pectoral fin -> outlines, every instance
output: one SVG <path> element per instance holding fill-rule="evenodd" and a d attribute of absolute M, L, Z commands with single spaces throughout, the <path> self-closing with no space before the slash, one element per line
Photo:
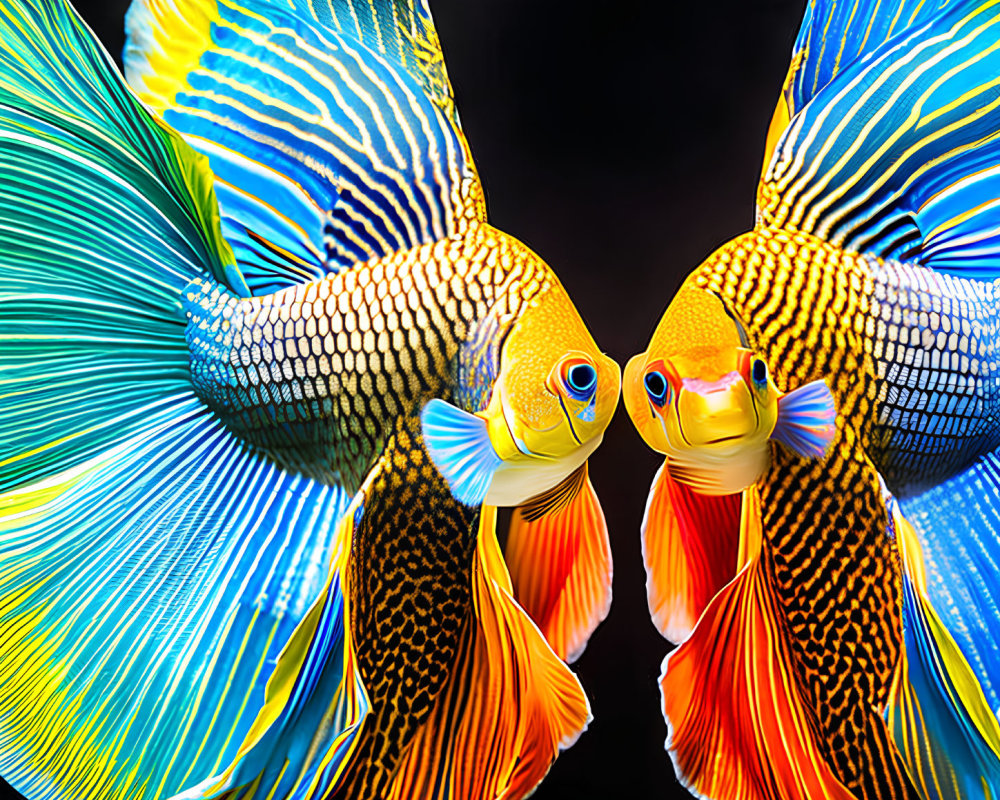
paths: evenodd
<path fill-rule="evenodd" d="M 772 436 L 804 458 L 821 458 L 826 455 L 835 434 L 836 409 L 833 396 L 824 380 L 817 380 L 799 387 L 780 398 L 778 402 L 778 417 Z"/>
<path fill-rule="evenodd" d="M 464 411 L 440 399 L 432 399 L 425 405 L 421 414 L 422 432 L 427 450 L 433 462 L 447 482 L 455 499 L 467 505 L 474 506 L 482 504 L 490 487 L 495 472 L 502 462 L 490 441 L 487 422 L 482 418 Z"/>
<path fill-rule="evenodd" d="M 537 624 L 557 655 L 568 662 L 578 658 L 595 628 L 607 616 L 611 601 L 612 563 L 605 517 L 588 475 L 586 462 L 558 486 L 514 511 L 505 548 L 505 559 L 509 569 L 516 599 Z"/>

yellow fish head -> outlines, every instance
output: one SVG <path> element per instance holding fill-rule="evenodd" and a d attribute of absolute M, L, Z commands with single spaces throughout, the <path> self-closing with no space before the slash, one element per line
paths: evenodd
<path fill-rule="evenodd" d="M 599 444 L 617 406 L 620 387 L 620 369 L 614 360 L 601 353 L 564 289 L 556 283 L 534 298 L 514 324 L 501 348 L 499 373 L 489 405 L 484 412 L 492 445 L 504 463 L 495 474 L 488 502 L 498 505 L 516 505 L 553 486 L 579 467 Z"/>
<path fill-rule="evenodd" d="M 614 360 L 601 353 L 563 287 L 553 277 L 547 287 L 532 297 L 508 327 L 499 352 L 499 368 L 486 409 L 473 414 L 440 400 L 429 401 L 422 413 L 424 438 L 433 459 L 457 498 L 469 504 L 484 503 L 501 506 L 517 506 L 557 485 L 578 469 L 598 446 L 617 406 L 620 387 L 620 369 Z"/>
<path fill-rule="evenodd" d="M 623 392 L 627 411 L 641 436 L 651 448 L 667 455 L 671 475 L 703 494 L 728 494 L 738 492 L 759 480 L 770 464 L 770 440 L 778 422 L 780 393 L 774 383 L 765 360 L 748 349 L 742 328 L 713 293 L 686 285 L 678 294 L 659 323 L 647 350 L 632 358 L 625 369 Z"/>

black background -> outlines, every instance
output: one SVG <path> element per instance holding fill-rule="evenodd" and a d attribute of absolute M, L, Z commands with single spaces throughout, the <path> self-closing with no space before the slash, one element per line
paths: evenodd
<path fill-rule="evenodd" d="M 752 226 L 754 193 L 768 121 L 781 86 L 804 0 L 692 2 L 621 0 L 605 3 L 558 0 L 430 0 L 464 127 L 486 188 L 491 223 L 525 241 L 554 267 L 601 347 L 622 364 L 644 345 L 678 283 L 714 248 Z M 590 698 L 595 719 L 576 745 L 560 757 L 535 798 L 664 798 L 689 796 L 677 784 L 663 744 L 666 730 L 659 711 L 656 678 L 668 646 L 651 625 L 646 609 L 639 532 L 646 494 L 659 459 L 642 444 L 621 407 L 591 465 L 591 475 L 607 516 L 615 561 L 614 606 L 575 667 Z M 76 5 L 113 55 L 122 52 L 124 1 L 90 0 Z"/>

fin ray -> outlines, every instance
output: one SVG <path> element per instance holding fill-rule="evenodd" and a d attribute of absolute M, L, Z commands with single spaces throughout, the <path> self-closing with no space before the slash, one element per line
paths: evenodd
<path fill-rule="evenodd" d="M 587 474 L 586 464 L 563 483 L 545 495 L 551 499 L 547 504 L 543 500 L 541 511 L 518 507 L 514 512 L 505 546 L 504 559 L 510 571 L 514 596 L 540 629 L 556 654 L 567 662 L 575 661 L 581 654 L 590 636 L 611 609 L 612 560 L 606 522 L 600 503 Z M 560 488 L 571 483 L 571 497 L 560 497 Z"/>
<path fill-rule="evenodd" d="M 992 203 L 1000 191 L 1000 138 L 994 134 L 1000 124 L 1000 19 L 990 3 L 925 3 L 911 19 L 904 19 L 886 39 L 869 35 L 863 57 L 844 60 L 837 66 L 807 55 L 794 82 L 792 116 L 759 189 L 759 212 L 763 223 L 810 232 L 843 249 L 870 253 L 881 258 L 916 262 L 942 272 L 980 279 L 995 279 L 1000 236 Z M 807 16 L 801 37 L 820 35 L 813 18 L 841 24 L 845 42 L 855 41 L 867 19 L 845 20 L 836 3 L 816 3 Z M 802 88 L 807 75 L 813 75 L 814 91 Z M 878 25 L 886 24 L 879 14 L 874 15 Z"/>
<path fill-rule="evenodd" d="M 653 624 L 669 640 L 677 644 L 687 638 L 711 600 L 735 575 L 740 546 L 740 521 L 741 495 L 702 495 L 672 478 L 666 461 L 655 476 L 648 498 L 642 526 L 642 548 L 647 577 L 647 597 Z"/>
<path fill-rule="evenodd" d="M 216 184 L 226 232 L 254 294 L 266 293 L 457 233 L 471 220 L 485 220 L 482 192 L 457 116 L 427 3 L 399 0 L 269 3 L 251 0 L 232 3 L 215 0 L 182 0 L 170 4 L 133 0 L 127 22 L 126 73 L 143 100 L 208 156 L 219 179 Z M 274 196 L 284 197 L 280 212 L 271 204 Z M 274 252 L 294 254 L 294 259 L 275 258 Z"/>
<path fill-rule="evenodd" d="M 544 638 L 511 596 L 511 582 L 495 537 L 495 509 L 488 506 L 482 510 L 474 579 L 475 622 L 468 632 L 466 655 L 438 698 L 433 713 L 405 754 L 386 800 L 403 800 L 414 797 L 437 800 L 459 797 L 523 797 L 530 793 L 545 775 L 560 750 L 571 746 L 590 720 L 589 704 L 577 679 L 549 647 Z"/>
<path fill-rule="evenodd" d="M 464 411 L 443 400 L 435 398 L 426 403 L 421 413 L 421 426 L 425 444 L 432 460 L 446 480 L 455 498 L 467 505 L 480 505 L 486 497 L 494 473 L 501 462 L 490 441 L 487 424 L 482 418 Z"/>
<path fill-rule="evenodd" d="M 925 568 L 916 533 L 899 511 L 898 504 L 890 498 L 888 503 L 891 522 L 903 562 L 903 623 L 905 648 L 900 677 L 887 716 L 887 722 L 912 777 L 929 800 L 944 800 L 952 798 L 990 798 L 994 794 L 985 787 L 1000 787 L 1000 726 L 988 705 L 980 685 L 968 663 L 927 597 Z"/>
<path fill-rule="evenodd" d="M 712 600 L 691 636 L 665 659 L 661 684 L 663 708 L 670 732 L 667 744 L 680 781 L 691 791 L 718 800 L 816 800 L 820 798 L 854 799 L 852 794 L 838 780 L 823 757 L 793 675 L 790 650 L 758 557 Z M 732 691 L 719 692 L 719 687 L 732 687 Z"/>

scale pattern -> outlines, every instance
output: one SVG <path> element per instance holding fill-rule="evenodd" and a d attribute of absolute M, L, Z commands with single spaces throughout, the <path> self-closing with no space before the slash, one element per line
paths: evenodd
<path fill-rule="evenodd" d="M 418 420 L 409 417 L 398 422 L 390 449 L 391 462 L 374 483 L 355 536 L 350 572 L 351 620 L 360 670 L 373 708 L 364 722 L 356 754 L 342 783 L 343 795 L 359 800 L 384 796 L 403 749 L 428 717 L 463 644 L 462 632 L 473 618 L 471 575 L 476 544 L 478 511 L 456 503 L 422 448 Z"/>
<path fill-rule="evenodd" d="M 831 383 L 841 421 L 829 458 L 818 462 L 795 458 L 776 447 L 774 465 L 761 485 L 765 540 L 763 555 L 782 605 L 804 697 L 812 698 L 814 718 L 831 761 L 846 786 L 863 798 L 907 797 L 912 790 L 884 725 L 870 710 L 884 709 L 899 658 L 902 633 L 900 616 L 901 588 L 894 542 L 884 534 L 886 521 L 874 465 L 863 455 L 871 438 L 880 390 L 865 328 L 874 282 L 865 257 L 842 252 L 808 235 L 763 228 L 732 241 L 704 265 L 696 276 L 696 283 L 719 294 L 744 323 L 753 349 L 772 365 L 776 384 L 784 391 L 823 377 Z"/>
<path fill-rule="evenodd" d="M 864 331 L 870 342 L 878 386 L 878 425 L 869 451 L 888 487 L 901 498 L 938 483 L 1000 445 L 1000 371 L 998 365 L 997 283 L 957 278 L 917 266 L 867 257 L 865 266 L 873 278 L 873 293 Z"/>
<path fill-rule="evenodd" d="M 385 442 L 392 421 L 433 397 L 451 398 L 449 392 L 460 370 L 465 388 L 489 381 L 493 366 L 469 333 L 481 322 L 490 321 L 504 329 L 530 301 L 552 285 L 552 274 L 532 252 L 515 240 L 486 225 L 477 225 L 465 236 L 422 246 L 322 279 L 259 298 L 239 299 L 212 284 L 197 279 L 187 288 L 188 338 L 192 354 L 192 378 L 199 395 L 233 430 L 284 466 L 323 481 L 356 490 Z M 481 403 L 488 391 L 475 395 Z"/>

